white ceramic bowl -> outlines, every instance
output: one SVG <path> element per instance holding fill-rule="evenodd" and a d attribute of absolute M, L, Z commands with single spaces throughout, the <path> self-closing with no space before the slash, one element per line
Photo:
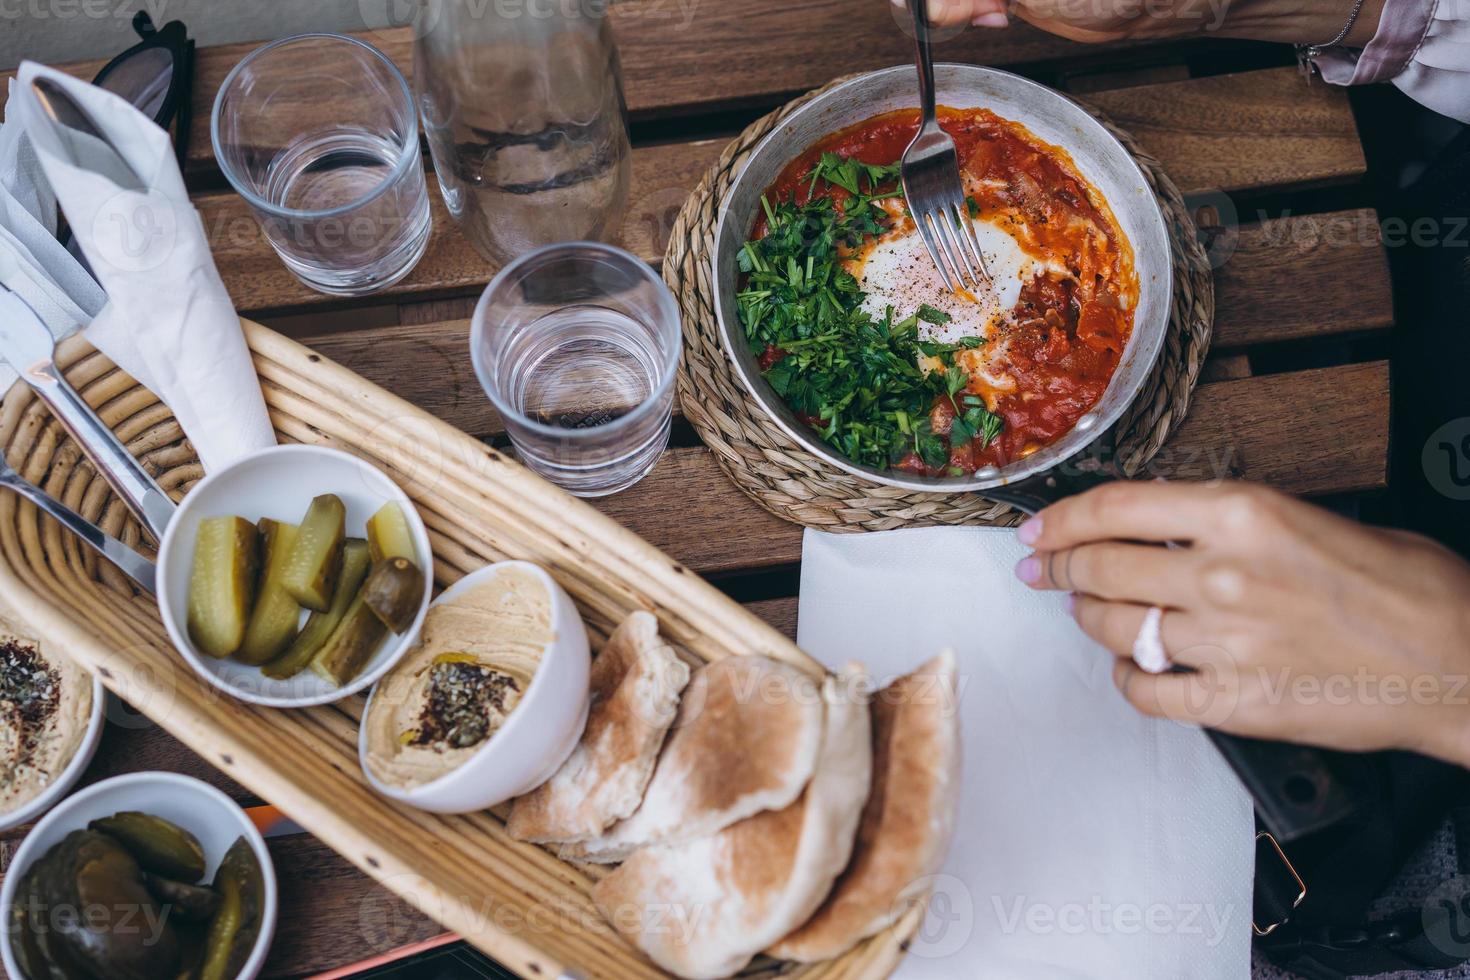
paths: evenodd
<path fill-rule="evenodd" d="M 227 468 L 207 476 L 185 498 L 170 523 L 158 550 L 158 599 L 163 622 L 176 648 L 196 671 L 211 684 L 244 701 L 275 707 L 302 707 L 339 701 L 369 686 L 389 670 L 416 641 L 432 595 L 432 553 L 422 520 L 404 492 L 379 470 L 359 458 L 334 449 L 297 444 L 277 446 L 248 455 Z M 403 634 L 390 634 L 362 672 L 348 684 L 338 687 L 308 669 L 285 681 L 268 678 L 257 668 L 229 659 L 216 659 L 197 650 L 187 631 L 187 593 L 199 523 L 209 517 L 236 515 L 255 522 L 263 517 L 299 523 L 314 496 L 335 493 L 345 503 L 347 536 L 362 537 L 368 520 L 384 503 L 395 500 L 403 511 L 414 540 L 419 567 L 425 571 L 424 595 L 413 623 Z"/>
<path fill-rule="evenodd" d="M 241 835 L 247 839 L 261 866 L 265 895 L 260 932 L 252 951 L 236 980 L 250 980 L 259 974 L 269 949 L 277 919 L 277 885 L 271 858 L 263 839 L 242 809 L 219 790 L 195 778 L 167 772 L 143 772 L 119 776 L 89 786 L 55 808 L 26 836 L 11 861 L 0 894 L 0 909 L 7 917 L 25 870 L 70 832 L 84 828 L 92 820 L 124 811 L 139 811 L 167 819 L 197 836 L 206 856 L 206 881 L 210 881 L 227 850 Z M 7 975 L 22 977 L 13 953 L 11 931 L 0 929 L 0 952 Z"/>
<path fill-rule="evenodd" d="M 492 564 L 465 576 L 435 601 L 450 599 L 513 567 L 533 574 L 550 594 L 553 638 L 543 650 L 539 664 L 523 697 L 500 729 L 460 766 L 430 782 L 406 789 L 387 785 L 378 779 L 367 764 L 369 728 L 365 721 L 372 711 L 376 688 L 368 700 L 359 734 L 359 759 L 370 784 L 384 796 L 426 810 L 441 813 L 466 813 L 485 809 L 527 792 L 549 779 L 573 751 L 585 727 L 589 705 L 590 655 L 586 629 L 573 601 L 545 570 L 531 563 L 515 561 Z"/>
<path fill-rule="evenodd" d="M 8 813 L 0 814 L 0 830 L 8 830 L 35 820 L 57 803 L 78 781 L 95 755 L 105 726 L 106 689 L 95 675 L 90 675 L 92 689 L 92 703 L 85 732 L 73 756 L 55 780 L 27 804 Z"/>

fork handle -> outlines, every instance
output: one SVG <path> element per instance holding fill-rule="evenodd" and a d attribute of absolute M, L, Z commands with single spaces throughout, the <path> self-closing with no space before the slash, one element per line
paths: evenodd
<path fill-rule="evenodd" d="M 928 0 L 907 0 L 913 20 L 916 63 L 920 91 L 921 129 L 937 126 L 935 85 L 928 10 Z"/>

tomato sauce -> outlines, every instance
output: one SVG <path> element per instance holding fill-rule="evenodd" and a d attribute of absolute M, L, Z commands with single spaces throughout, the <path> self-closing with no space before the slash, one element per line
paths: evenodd
<path fill-rule="evenodd" d="M 966 194 L 978 205 L 978 216 L 1006 230 L 1029 256 L 1052 267 L 1024 285 L 1014 309 L 998 323 L 992 341 L 1005 337 L 1005 354 L 990 364 L 1013 377 L 1015 389 L 993 395 L 990 409 L 1004 418 L 1002 433 L 983 449 L 980 440 L 952 450 L 947 465 L 933 468 L 912 454 L 893 464 L 898 469 L 936 477 L 955 467 L 967 473 L 987 465 L 1003 466 L 1058 440 L 1100 400 L 1117 368 L 1132 327 L 1139 290 L 1131 250 L 1104 198 L 1081 176 L 1066 151 L 1042 142 L 1023 127 L 983 109 L 962 110 L 940 107 L 940 124 L 955 139 Z M 918 110 L 903 110 L 878 116 L 822 139 L 789 164 L 766 193 L 770 199 L 809 201 L 812 169 L 826 151 L 882 166 L 898 160 L 918 129 Z M 947 435 L 954 414 L 948 399 L 939 399 L 930 416 L 934 432 Z M 829 196 L 840 207 L 848 193 L 825 184 L 814 193 Z M 768 349 L 761 358 L 762 370 L 777 362 L 785 352 Z M 766 234 L 763 214 L 752 227 L 752 239 Z M 984 387 L 972 380 L 970 390 L 979 393 Z"/>

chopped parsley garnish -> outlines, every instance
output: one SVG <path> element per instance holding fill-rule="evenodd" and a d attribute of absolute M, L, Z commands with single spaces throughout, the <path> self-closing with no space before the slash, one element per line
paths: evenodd
<path fill-rule="evenodd" d="M 813 166 L 807 202 L 762 200 L 767 225 L 765 237 L 745 242 L 737 261 L 747 280 L 737 296 L 738 314 L 753 353 L 759 356 L 774 350 L 782 354 L 765 372 L 765 378 L 792 409 L 811 423 L 824 441 L 855 462 L 883 469 L 912 453 L 933 469 L 946 466 L 951 448 L 978 437 L 988 446 L 999 432 L 1003 421 L 978 404 L 962 409 L 955 400 L 968 383 L 967 374 L 955 361 L 955 353 L 983 345 L 981 336 L 948 343 L 919 339 L 919 320 L 939 326 L 953 319 L 947 312 L 923 303 L 918 311 L 898 319 L 890 306 L 878 319 L 860 308 L 865 296 L 854 276 L 842 266 L 843 254 L 886 230 L 891 217 L 880 201 L 901 197 L 897 164 L 878 166 L 828 152 Z M 941 398 L 954 405 L 956 419 L 948 437 L 933 431 L 929 412 Z M 840 205 L 829 195 L 810 197 L 822 181 L 847 193 Z M 939 366 L 920 366 L 920 359 L 938 359 Z"/>
<path fill-rule="evenodd" d="M 917 313 L 918 319 L 931 324 L 940 325 L 952 321 L 952 315 L 928 304 L 921 304 Z"/>

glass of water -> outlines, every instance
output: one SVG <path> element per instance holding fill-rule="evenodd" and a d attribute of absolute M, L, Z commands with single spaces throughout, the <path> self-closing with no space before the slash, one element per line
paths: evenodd
<path fill-rule="evenodd" d="M 579 497 L 601 497 L 629 487 L 653 469 L 669 440 L 674 380 L 682 348 L 678 308 L 672 295 L 651 267 L 621 249 L 595 242 L 571 242 L 534 249 L 505 267 L 489 284 L 472 318 L 471 349 L 474 369 L 490 400 L 501 414 L 521 462 Z"/>
<path fill-rule="evenodd" d="M 381 51 L 359 40 L 332 34 L 306 34 L 282 39 L 256 50 L 237 65 L 222 84 L 212 111 L 212 136 L 215 154 L 224 175 L 250 206 L 270 243 L 292 273 L 312 288 L 328 294 L 354 296 L 369 294 L 402 279 L 427 249 L 431 226 L 426 180 L 421 159 L 417 118 L 410 89 L 401 72 Z"/>

